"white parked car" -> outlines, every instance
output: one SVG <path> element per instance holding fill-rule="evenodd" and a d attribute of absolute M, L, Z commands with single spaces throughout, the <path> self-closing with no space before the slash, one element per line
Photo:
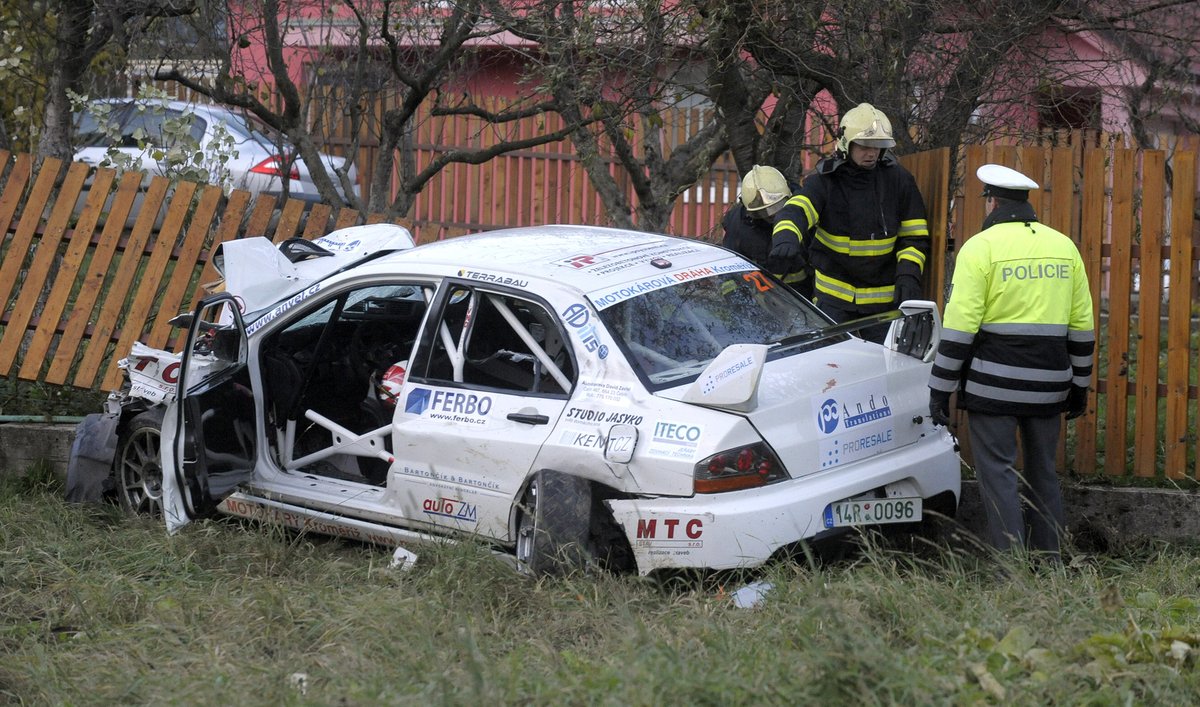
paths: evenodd
<path fill-rule="evenodd" d="M 111 397 L 108 411 L 81 427 L 86 448 L 116 447 L 115 464 L 96 455 L 95 472 L 112 476 L 120 501 L 130 509 L 161 509 L 171 529 L 214 511 L 393 547 L 418 538 L 476 537 L 514 553 L 520 566 L 538 574 L 586 564 L 644 574 L 661 568 L 746 568 L 859 525 L 920 522 L 934 512 L 953 515 L 960 491 L 960 465 L 952 436 L 929 421 L 927 380 L 941 325 L 935 305 L 924 301 L 904 302 L 885 347 L 859 339 L 747 260 L 718 246 L 669 236 L 585 226 L 515 228 L 413 247 L 407 230 L 378 224 L 343 230 L 312 242 L 273 245 L 260 237 L 226 243 L 218 254 L 227 292 L 206 298 L 193 314 L 183 355 L 139 349 L 127 362 L 134 389 Z M 73 462 L 74 494 L 101 484 Z"/>
<path fill-rule="evenodd" d="M 259 195 L 276 196 L 282 193 L 286 176 L 289 197 L 314 202 L 321 201 L 307 164 L 280 151 L 278 143 L 261 128 L 242 114 L 220 106 L 171 101 L 127 99 L 103 99 L 95 102 L 76 116 L 76 160 L 96 166 L 106 164 L 110 148 L 127 155 L 149 175 L 166 175 L 167 166 L 162 154 L 181 140 L 171 128 L 171 120 L 187 126 L 190 137 L 203 154 L 211 149 L 221 129 L 228 133 L 231 143 L 226 151 L 233 153 L 225 165 L 229 173 L 229 186 Z M 323 154 L 321 158 L 341 197 L 345 199 L 345 192 L 336 170 L 346 168 L 346 158 Z M 356 168 L 350 164 L 347 175 L 356 196 L 358 192 Z M 106 120 L 98 120 L 97 104 L 104 104 L 109 110 Z M 112 144 L 114 131 L 120 144 Z M 112 129 L 106 131 L 105 124 L 111 124 Z"/>

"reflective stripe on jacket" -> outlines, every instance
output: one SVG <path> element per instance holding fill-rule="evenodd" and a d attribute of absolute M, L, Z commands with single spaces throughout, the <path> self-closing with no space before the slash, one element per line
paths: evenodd
<path fill-rule="evenodd" d="M 992 414 L 1040 416 L 1062 413 L 1071 384 L 1087 387 L 1090 382 L 1095 339 L 1091 296 L 1084 266 L 1077 247 L 1067 236 L 1034 220 L 1032 207 L 1020 203 L 1020 214 L 1029 220 L 1000 221 L 971 238 L 959 249 L 944 317 L 942 335 L 930 380 L 930 388 L 950 392 L 960 388 L 959 407 Z"/>

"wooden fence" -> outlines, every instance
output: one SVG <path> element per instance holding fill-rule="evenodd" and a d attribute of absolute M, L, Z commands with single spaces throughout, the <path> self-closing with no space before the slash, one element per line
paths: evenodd
<path fill-rule="evenodd" d="M 1168 184 L 1167 153 L 1077 143 L 1071 147 L 971 146 L 956 155 L 945 149 L 904 157 L 926 199 L 935 244 L 926 286 L 940 304 L 955 245 L 980 229 L 984 207 L 974 169 L 991 160 L 1021 169 L 1044 185 L 1034 197 L 1041 220 L 1075 238 L 1087 263 L 1100 324 L 1101 355 L 1089 412 L 1073 424 L 1063 449 L 1064 460 L 1079 474 L 1198 477 L 1195 434 L 1197 388 L 1193 372 L 1197 345 L 1192 313 L 1198 256 L 1195 235 L 1196 153 L 1176 150 L 1170 158 L 1174 183 Z M 137 339 L 159 348 L 176 347 L 168 319 L 191 306 L 202 293 L 199 284 L 216 279 L 207 259 L 215 243 L 247 235 L 266 235 L 277 241 L 295 235 L 314 237 L 340 227 L 384 219 L 300 202 L 254 201 L 238 190 L 226 197 L 215 187 L 153 179 L 144 189 L 140 175 L 116 173 L 48 160 L 35 171 L 32 157 L 0 152 L 0 303 L 0 375 L 104 391 L 119 386 L 121 375 L 116 363 Z M 484 170 L 449 173 L 430 184 L 428 200 L 457 210 L 451 219 L 422 214 L 403 222 L 420 242 L 503 225 L 561 222 L 603 222 L 599 211 L 561 207 L 595 198 L 585 178 L 549 154 L 513 158 L 499 185 Z M 714 170 L 695 190 L 705 197 L 679 200 L 672 223 L 689 224 L 681 235 L 714 238 L 721 214 L 737 188 L 736 174 Z"/>

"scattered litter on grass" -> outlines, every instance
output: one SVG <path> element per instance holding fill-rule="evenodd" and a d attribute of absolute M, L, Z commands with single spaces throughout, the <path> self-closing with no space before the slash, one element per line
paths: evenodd
<path fill-rule="evenodd" d="M 393 554 L 389 567 L 393 569 L 398 569 L 404 571 L 411 569 L 415 564 L 418 558 L 416 554 L 403 547 L 397 547 Z"/>
<path fill-rule="evenodd" d="M 299 672 L 289 675 L 289 682 L 290 686 L 299 692 L 302 696 L 307 694 L 308 678 L 307 673 Z"/>
<path fill-rule="evenodd" d="M 768 582 L 758 581 L 746 585 L 733 592 L 731 595 L 734 605 L 739 608 L 753 608 L 762 604 L 766 597 L 767 593 L 773 589 L 773 584 Z"/>

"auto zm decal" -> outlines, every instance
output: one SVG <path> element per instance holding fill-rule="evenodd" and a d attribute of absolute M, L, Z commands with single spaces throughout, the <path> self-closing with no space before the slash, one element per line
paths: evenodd
<path fill-rule="evenodd" d="M 422 502 L 422 511 L 428 515 L 473 523 L 477 523 L 477 506 L 458 500 L 439 497 L 435 499 L 425 498 Z"/>

